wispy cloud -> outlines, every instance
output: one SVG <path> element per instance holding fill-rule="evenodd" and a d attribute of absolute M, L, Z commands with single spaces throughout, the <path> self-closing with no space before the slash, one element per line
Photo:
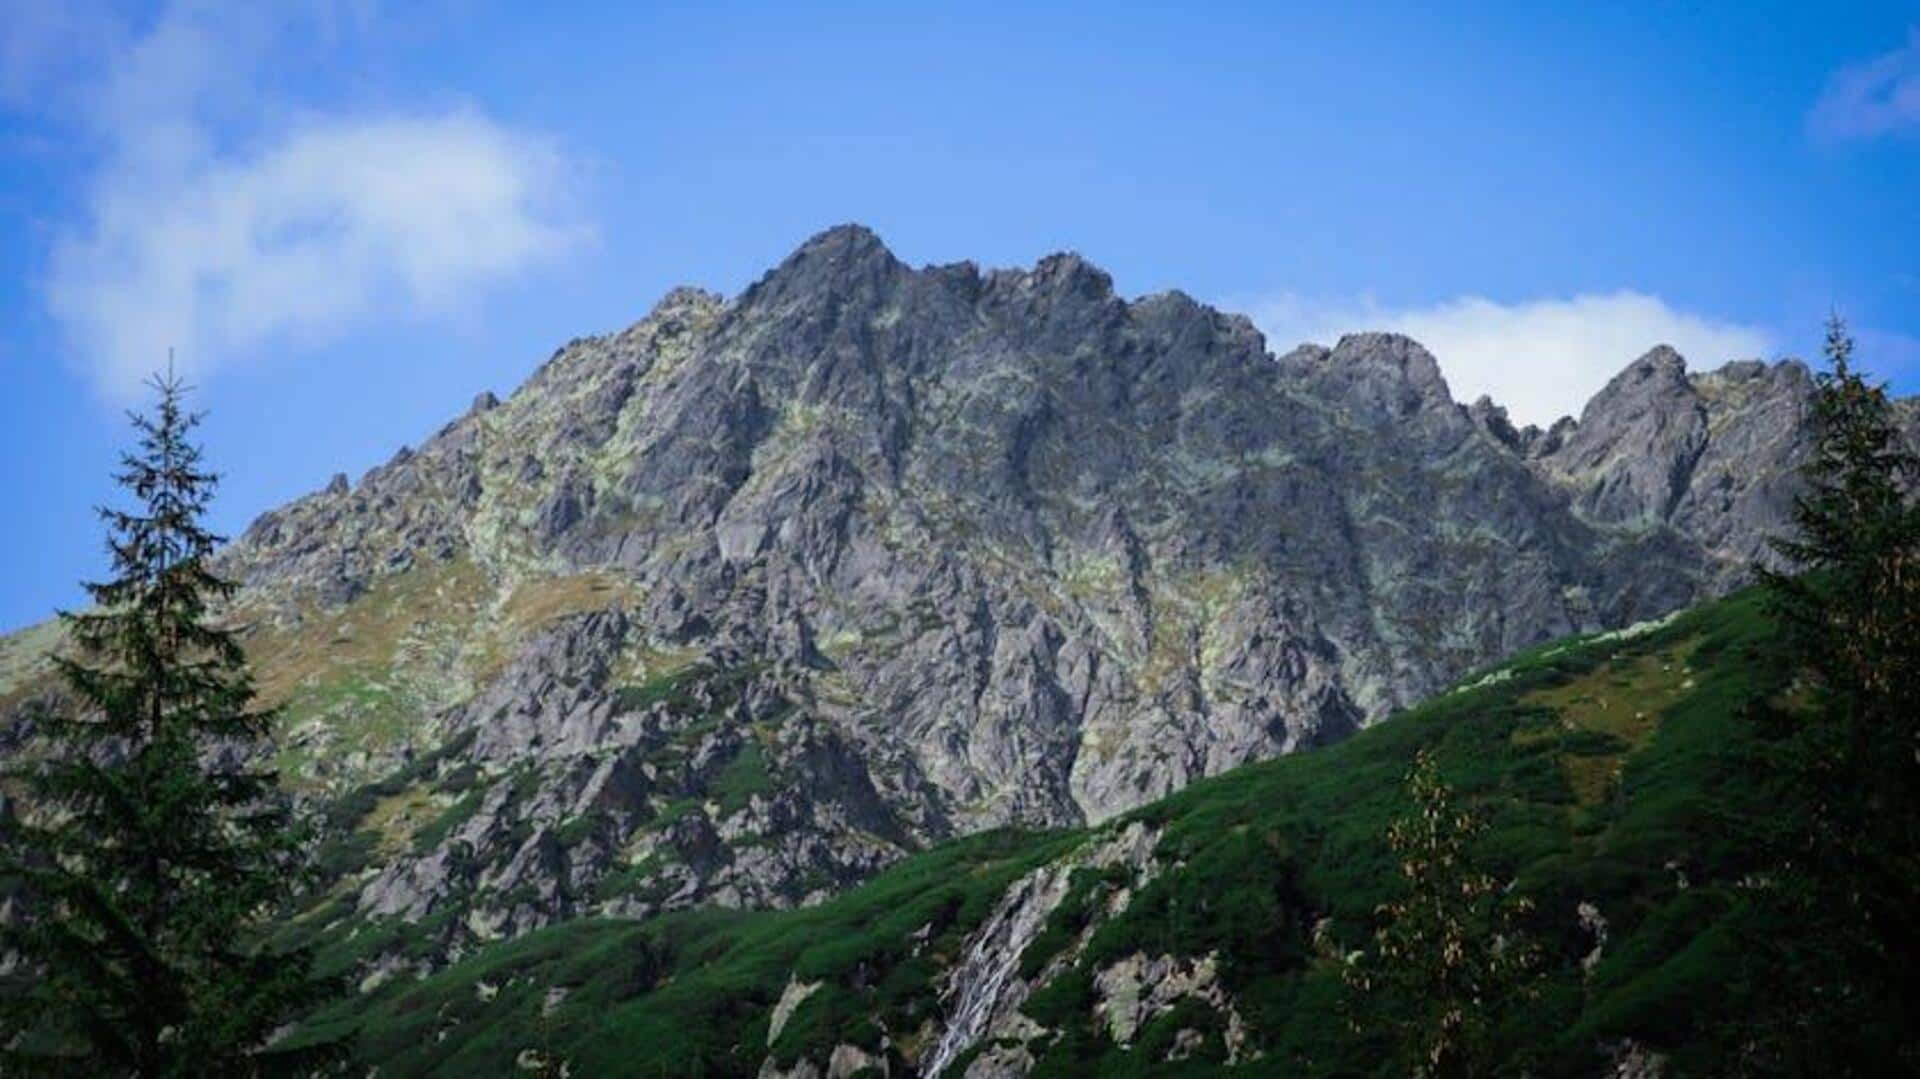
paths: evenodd
<path fill-rule="evenodd" d="M 1808 115 L 1809 130 L 1817 137 L 1834 141 L 1868 139 L 1898 132 L 1920 130 L 1920 27 L 1910 28 L 1905 46 L 1864 62 L 1846 66 L 1835 72 Z"/>
<path fill-rule="evenodd" d="M 1503 304 L 1479 297 L 1463 297 L 1427 307 L 1389 308 L 1368 298 L 1336 300 L 1284 295 L 1250 305 L 1250 314 L 1268 336 L 1270 346 L 1283 351 L 1300 342 L 1333 343 L 1341 334 L 1368 329 L 1401 332 L 1421 342 L 1435 355 L 1455 397 L 1466 402 L 1485 394 L 1507 408 L 1515 422 L 1548 424 L 1562 415 L 1577 414 L 1586 401 L 1622 368 L 1656 344 L 1671 344 L 1697 369 L 1714 368 L 1730 360 L 1770 354 L 1775 343 L 1762 328 L 1719 321 L 1677 310 L 1658 298 L 1629 290 L 1614 293 Z"/>
<path fill-rule="evenodd" d="M 1852 331 L 1856 344 L 1859 364 L 1874 377 L 1891 380 L 1910 391 L 1920 376 L 1920 337 L 1896 331 L 1867 327 L 1855 327 Z"/>
<path fill-rule="evenodd" d="M 56 227 L 44 282 L 47 303 L 77 358 L 109 400 L 127 396 L 172 346 L 183 369 L 201 377 L 252 353 L 315 345 L 377 320 L 433 316 L 461 308 L 504 279 L 576 247 L 589 235 L 567 206 L 569 164 L 551 140 L 503 125 L 474 107 L 317 111 L 271 94 L 271 67 L 280 55 L 364 22 L 364 8 L 318 3 L 292 9 L 180 2 L 139 32 L 83 35 L 66 25 L 36 31 L 42 41 L 110 41 L 94 56 L 113 77 L 78 89 L 73 108 L 98 147 L 95 167 L 84 183 L 80 215 Z"/>

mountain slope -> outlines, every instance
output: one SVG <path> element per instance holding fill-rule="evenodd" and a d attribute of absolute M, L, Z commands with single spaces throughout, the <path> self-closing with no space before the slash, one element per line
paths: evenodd
<path fill-rule="evenodd" d="M 224 556 L 265 696 L 285 710 L 280 763 L 290 784 L 329 810 L 331 890 L 314 918 L 346 928 L 399 919 L 409 942 L 369 956 L 365 978 L 429 971 L 488 942 L 576 916 L 815 904 L 917 849 L 996 826 L 1071 827 L 1101 821 L 1245 762 L 1337 741 L 1478 666 L 1540 641 L 1655 617 L 1731 586 L 1781 515 L 1804 438 L 1805 369 L 1749 364 L 1695 377 L 1666 349 L 1634 363 L 1574 421 L 1517 432 L 1492 403 L 1454 404 L 1433 358 L 1407 338 L 1367 333 L 1274 356 L 1248 322 L 1171 293 L 1123 301 L 1100 270 L 1065 254 L 1024 270 L 904 266 L 867 230 L 846 226 L 818 235 L 735 299 L 680 289 L 625 332 L 570 342 L 504 402 L 488 395 L 414 451 L 263 516 Z M 44 633 L 0 643 L 0 709 L 37 693 Z"/>
<path fill-rule="evenodd" d="M 394 982 L 337 1009 L 315 1029 L 367 1022 L 361 1052 L 385 1074 L 485 1073 L 565 1060 L 576 1074 L 847 1075 L 861 1067 L 956 1075 L 1208 1073 L 1237 1063 L 1259 1073 L 1374 1074 L 1382 1065 L 1365 1000 L 1349 1011 L 1340 985 L 1344 954 L 1366 942 L 1376 906 L 1398 887 L 1385 824 L 1407 808 L 1402 779 L 1416 749 L 1434 746 L 1447 779 L 1491 821 L 1478 854 L 1538 904 L 1530 925 L 1550 953 L 1546 988 L 1507 1031 L 1545 1074 L 1600 1075 L 1625 1057 L 1708 1073 L 1725 1063 L 1724 1022 L 1741 1017 L 1754 972 L 1742 964 L 1758 864 L 1740 826 L 1779 810 L 1750 765 L 1756 730 L 1741 715 L 1750 702 L 1778 701 L 1788 688 L 1756 595 L 1747 593 L 1659 623 L 1540 648 L 1334 747 L 1235 770 L 1087 831 L 982 834 L 909 859 L 866 884 L 810 910 L 778 913 L 700 912 L 635 923 L 583 919 L 495 947 L 421 982 Z"/>

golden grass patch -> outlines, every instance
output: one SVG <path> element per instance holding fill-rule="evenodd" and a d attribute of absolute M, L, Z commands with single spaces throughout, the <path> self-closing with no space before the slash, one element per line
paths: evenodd
<path fill-rule="evenodd" d="M 469 631 L 480 622 L 493 588 L 485 573 L 470 561 L 462 559 L 414 569 L 379 581 L 366 593 L 342 608 L 322 613 L 293 629 L 264 631 L 246 643 L 261 702 L 273 706 L 295 706 L 301 691 L 337 680 L 342 671 L 362 671 L 367 678 L 387 681 L 404 644 L 424 633 L 439 629 L 456 634 Z"/>
<path fill-rule="evenodd" d="M 1524 744 L 1578 731 L 1598 732 L 1618 740 L 1626 748 L 1618 753 L 1566 753 L 1559 760 L 1579 806 L 1592 806 L 1604 801 L 1618 780 L 1628 755 L 1646 744 L 1657 730 L 1663 713 L 1691 692 L 1695 684 L 1689 661 L 1699 641 L 1689 639 L 1663 651 L 1620 658 L 1562 684 L 1534 691 L 1520 700 L 1525 705 L 1550 709 L 1557 718 L 1549 728 L 1515 732 L 1514 742 Z"/>
<path fill-rule="evenodd" d="M 377 834 L 380 852 L 390 855 L 404 851 L 411 845 L 413 837 L 420 828 L 436 819 L 445 807 L 426 784 L 415 784 L 399 792 L 379 800 L 368 814 L 361 827 Z"/>
<path fill-rule="evenodd" d="M 504 621 L 513 627 L 525 629 L 539 628 L 563 617 L 632 605 L 640 600 L 638 591 L 631 581 L 610 573 L 591 572 L 580 574 L 526 581 L 516 587 L 506 601 L 501 612 Z"/>

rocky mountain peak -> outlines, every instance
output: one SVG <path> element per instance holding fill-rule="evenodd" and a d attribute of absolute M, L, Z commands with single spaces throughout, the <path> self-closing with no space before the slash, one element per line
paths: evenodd
<path fill-rule="evenodd" d="M 726 299 L 718 293 L 692 286 L 678 286 L 665 293 L 653 306 L 646 317 L 647 321 L 659 323 L 698 317 L 710 314 L 726 305 Z"/>
<path fill-rule="evenodd" d="M 879 235 L 869 227 L 854 221 L 826 228 L 802 243 L 786 261 L 790 263 L 803 259 L 834 259 L 843 258 L 856 261 L 868 259 L 893 260 L 894 256 Z"/>
<path fill-rule="evenodd" d="M 1661 343 L 1653 346 L 1648 351 L 1628 365 L 1625 372 L 1657 371 L 1672 374 L 1684 375 L 1687 369 L 1687 363 L 1678 351 L 1668 344 Z"/>
<path fill-rule="evenodd" d="M 907 268 L 867 229 L 846 225 L 817 235 L 737 298 L 677 289 L 625 331 L 571 341 L 506 400 L 478 407 L 350 488 L 341 483 L 263 516 L 223 558 L 261 627 L 262 682 L 289 711 L 298 781 L 337 791 L 404 769 L 469 767 L 466 823 L 389 856 L 357 897 L 363 908 L 417 919 L 454 906 L 472 933 L 507 935 L 588 909 L 636 915 L 699 904 L 798 905 L 938 839 L 1004 823 L 1062 825 L 1106 818 L 1239 763 L 1335 740 L 1487 662 L 1549 637 L 1630 624 L 1732 585 L 1784 512 L 1804 440 L 1804 378 L 1774 366 L 1691 377 L 1670 348 L 1642 356 L 1575 421 L 1516 432 L 1495 401 L 1456 406 L 1434 355 L 1401 334 L 1362 333 L 1272 359 L 1251 323 L 1170 291 L 1127 303 L 1106 274 L 1076 255 L 1051 255 L 1030 269 Z"/>
<path fill-rule="evenodd" d="M 1763 397 L 1798 398 L 1812 391 L 1813 375 L 1804 363 L 1793 358 L 1770 363 L 1759 360 L 1736 361 L 1691 377 L 1695 390 L 1705 398 L 1729 402 L 1739 401 L 1749 403 Z"/>
<path fill-rule="evenodd" d="M 1093 302 L 1102 302 L 1114 298 L 1113 282 L 1110 275 L 1075 252 L 1058 252 L 1043 257 L 1026 277 L 1034 290 L 1073 296 Z"/>
<path fill-rule="evenodd" d="M 1615 416 L 1624 412 L 1649 408 L 1683 407 L 1683 403 L 1695 395 L 1687 373 L 1686 360 L 1676 351 L 1665 344 L 1655 347 L 1631 363 L 1611 379 L 1583 410 L 1581 423 L 1584 427 L 1594 418 Z"/>
<path fill-rule="evenodd" d="M 1422 433 L 1422 443 L 1438 438 L 1435 448 L 1449 447 L 1466 434 L 1470 421 L 1455 403 L 1436 360 L 1424 347 L 1406 336 L 1392 333 L 1356 333 L 1342 336 L 1331 350 L 1297 348 L 1280 363 L 1283 370 L 1300 373 L 1320 393 L 1343 401 L 1354 419 L 1373 425 L 1408 425 Z"/>
<path fill-rule="evenodd" d="M 762 343 L 762 359 L 788 369 L 804 354 L 828 361 L 827 367 L 840 366 L 831 356 L 836 341 L 887 308 L 902 287 L 917 277 L 913 271 L 897 260 L 875 234 L 860 225 L 841 225 L 814 236 L 750 287 L 728 308 L 729 322 L 738 328 L 742 342 L 749 337 Z"/>
<path fill-rule="evenodd" d="M 1737 579 L 1751 562 L 1771 557 L 1765 542 L 1788 518 L 1797 465 L 1807 448 L 1806 401 L 1813 385 L 1804 365 L 1796 361 L 1735 363 L 1698 375 L 1690 374 L 1680 354 L 1661 345 L 1630 364 L 1589 402 L 1577 423 L 1565 419 L 1536 447 L 1535 458 L 1546 473 L 1571 490 L 1582 516 L 1611 525 L 1646 531 L 1673 524 L 1703 544 L 1721 560 L 1723 581 Z"/>
<path fill-rule="evenodd" d="M 1329 365 L 1351 369 L 1366 380 L 1381 385 L 1396 383 L 1402 387 L 1401 407 L 1404 412 L 1417 408 L 1451 408 L 1453 399 L 1436 358 L 1415 340 L 1397 333 L 1368 332 L 1344 335 L 1336 344 L 1328 360 Z"/>
<path fill-rule="evenodd" d="M 866 227 L 858 224 L 844 224 L 827 229 L 808 239 L 762 280 L 762 287 L 773 281 L 784 284 L 782 291 L 827 284 L 840 280 L 864 278 L 879 275 L 904 268 L 878 235 Z"/>

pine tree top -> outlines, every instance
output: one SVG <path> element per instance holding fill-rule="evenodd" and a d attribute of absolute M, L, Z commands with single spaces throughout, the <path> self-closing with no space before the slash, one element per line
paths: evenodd
<path fill-rule="evenodd" d="M 235 589 L 209 565 L 221 541 L 202 522 L 218 482 L 189 436 L 201 418 L 182 404 L 188 387 L 170 372 L 151 381 L 157 400 L 153 413 L 131 417 L 138 438 L 115 477 L 134 505 L 100 510 L 111 560 L 108 579 L 86 585 L 96 605 L 84 613 L 62 613 L 73 643 L 72 654 L 55 658 L 69 700 L 34 720 L 44 751 L 24 773 L 29 811 L 0 832 L 0 872 L 22 881 L 27 918 L 0 928 L 0 942 L 18 949 L 40 973 L 32 991 L 0 1001 L 7 1027 L 0 1058 L 28 1068 L 54 1065 L 158 1075 L 238 1071 L 316 990 L 305 953 L 268 953 L 259 939 L 263 921 L 285 901 L 300 878 L 301 839 L 265 760 L 272 713 L 254 707 L 254 688 L 240 640 L 216 615 Z"/>

